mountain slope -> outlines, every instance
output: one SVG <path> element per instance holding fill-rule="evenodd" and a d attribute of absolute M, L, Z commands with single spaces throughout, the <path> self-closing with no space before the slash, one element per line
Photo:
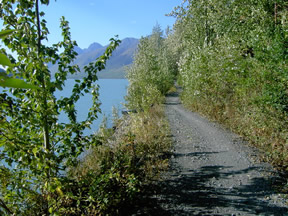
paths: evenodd
<path fill-rule="evenodd" d="M 113 53 L 111 57 L 107 63 L 105 70 L 98 72 L 98 78 L 125 78 L 125 68 L 133 62 L 133 56 L 138 46 L 139 40 L 134 38 L 125 38 Z M 81 78 L 84 76 L 84 72 L 83 67 L 95 60 L 104 53 L 107 46 L 103 46 L 98 43 L 93 43 L 86 49 L 82 49 L 79 47 L 75 47 L 75 50 L 78 54 L 77 58 L 73 63 L 79 65 L 81 72 L 75 75 L 72 75 L 68 78 Z M 50 69 L 53 75 L 57 69 L 57 65 L 53 65 Z"/>
<path fill-rule="evenodd" d="M 127 38 L 122 41 L 122 42 L 118 48 L 114 51 L 111 57 L 107 63 L 106 69 L 98 73 L 99 78 L 125 78 L 125 68 L 130 65 L 133 61 L 133 57 L 138 45 L 139 41 L 138 39 L 131 38 Z"/>

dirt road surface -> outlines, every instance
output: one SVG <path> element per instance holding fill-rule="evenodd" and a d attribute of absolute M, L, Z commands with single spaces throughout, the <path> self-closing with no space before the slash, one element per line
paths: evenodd
<path fill-rule="evenodd" d="M 178 93 L 174 93 L 167 97 L 166 106 L 166 114 L 170 123 L 174 142 L 173 153 L 170 163 L 170 170 L 166 173 L 163 181 L 158 184 L 158 190 L 148 198 L 135 215 L 236 215 L 288 215 L 287 202 L 283 199 L 281 194 L 274 191 L 272 185 L 279 180 L 272 167 L 268 164 L 257 162 L 257 152 L 251 148 L 238 136 L 224 129 L 216 123 L 212 123 L 199 115 L 185 110 L 179 100 Z"/>

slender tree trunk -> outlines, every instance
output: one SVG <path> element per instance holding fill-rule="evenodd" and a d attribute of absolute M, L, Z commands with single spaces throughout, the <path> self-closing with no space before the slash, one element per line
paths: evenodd
<path fill-rule="evenodd" d="M 43 98 L 43 110 L 42 114 L 43 120 L 43 124 L 44 142 L 44 149 L 45 149 L 47 153 L 49 153 L 51 149 L 50 144 L 49 129 L 48 120 L 46 112 L 48 108 L 47 101 L 46 84 L 45 75 L 44 75 L 42 80 Z M 35 0 L 36 2 L 36 10 L 37 26 L 38 42 L 37 40 L 38 55 L 39 61 L 40 59 L 41 39 L 41 28 L 40 24 L 39 7 L 39 0 Z M 41 73 L 43 73 L 42 70 Z"/>
<path fill-rule="evenodd" d="M 46 81 L 46 77 L 40 66 L 40 71 L 42 79 L 41 81 L 42 83 L 42 99 L 41 104 L 42 102 L 42 109 L 41 113 L 42 117 L 42 123 L 44 138 L 44 142 L 43 146 L 48 156 L 48 158 L 46 158 L 46 164 L 48 161 L 48 169 L 45 169 L 45 172 L 48 183 L 51 175 L 51 168 L 49 162 L 50 153 L 51 149 L 50 145 L 49 128 L 48 117 L 47 113 L 48 107 L 47 98 Z M 39 0 L 35 0 L 35 3 L 36 9 L 35 13 L 37 21 L 37 46 L 38 52 L 37 54 L 38 56 L 39 63 L 42 67 L 43 63 L 40 56 L 41 50 L 41 27 L 39 11 Z M 44 209 L 45 215 L 49 216 L 49 201 L 47 201 L 47 202 Z"/>

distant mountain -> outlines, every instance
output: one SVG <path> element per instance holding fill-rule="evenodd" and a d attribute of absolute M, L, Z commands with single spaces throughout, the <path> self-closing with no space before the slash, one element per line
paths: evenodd
<path fill-rule="evenodd" d="M 86 52 L 93 51 L 93 50 L 102 48 L 104 47 L 100 44 L 95 42 L 96 43 L 92 43 L 88 48 L 89 49 L 85 49 L 82 51 Z"/>
<path fill-rule="evenodd" d="M 78 55 L 83 53 L 83 51 L 80 47 L 76 46 L 75 48 L 74 46 L 74 50 L 78 53 Z"/>
<path fill-rule="evenodd" d="M 108 61 L 105 70 L 98 72 L 98 78 L 125 78 L 125 68 L 133 62 L 133 56 L 138 46 L 139 40 L 134 38 L 125 38 L 113 53 L 111 57 Z M 103 46 L 98 43 L 93 43 L 86 49 L 82 49 L 79 47 L 75 47 L 75 50 L 78 54 L 77 58 L 74 62 L 74 64 L 78 64 L 80 68 L 81 72 L 68 78 L 80 78 L 84 77 L 84 73 L 83 68 L 91 62 L 96 60 L 100 56 L 104 53 L 107 46 Z M 57 69 L 57 65 L 53 65 L 50 69 L 52 73 L 55 73 Z"/>

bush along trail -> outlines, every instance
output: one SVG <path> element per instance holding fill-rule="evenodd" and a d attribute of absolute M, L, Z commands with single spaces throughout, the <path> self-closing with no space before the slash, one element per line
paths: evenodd
<path fill-rule="evenodd" d="M 170 171 L 163 175 L 164 180 L 149 187 L 151 194 L 144 196 L 133 215 L 287 215 L 288 208 L 285 198 L 285 183 L 287 187 L 287 178 L 278 176 L 277 172 L 287 173 L 288 152 L 287 147 L 288 124 L 287 64 L 288 24 L 287 20 L 288 6 L 286 1 L 251 0 L 231 1 L 217 0 L 212 2 L 207 0 L 191 1 L 186 0 L 170 14 L 177 19 L 172 31 L 168 28 L 164 37 L 159 26 L 155 26 L 151 36 L 141 39 L 133 64 L 128 70 L 128 77 L 130 84 L 127 97 L 129 109 L 147 111 L 157 103 L 164 103 L 163 96 L 168 92 L 175 80 L 183 89 L 179 98 L 177 91 L 166 98 L 166 111 L 174 141 L 174 152 L 170 161 Z M 216 123 L 212 123 L 194 112 L 198 113 L 220 123 L 231 131 L 224 129 Z"/>
<path fill-rule="evenodd" d="M 257 151 L 249 147 L 239 136 L 224 129 L 217 124 L 211 122 L 195 113 L 186 110 L 181 104 L 177 92 L 168 96 L 166 102 L 166 113 L 169 120 L 174 141 L 174 151 L 170 163 L 170 170 L 164 176 L 164 180 L 158 184 L 158 191 L 152 195 L 146 201 L 147 206 L 138 211 L 138 215 L 157 215 L 160 213 L 163 215 L 288 215 L 288 207 L 286 202 L 280 193 L 276 192 L 273 187 L 280 179 L 270 165 L 266 163 L 262 163 L 257 160 Z"/>

